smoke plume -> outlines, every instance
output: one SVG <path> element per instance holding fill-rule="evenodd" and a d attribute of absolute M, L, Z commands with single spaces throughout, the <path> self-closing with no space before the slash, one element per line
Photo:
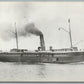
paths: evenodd
<path fill-rule="evenodd" d="M 25 25 L 21 28 L 18 28 L 17 26 L 16 30 L 17 28 L 17 33 L 18 37 L 25 37 L 33 35 L 39 36 L 43 34 L 42 33 L 38 28 L 36 28 L 34 23 L 30 23 Z M 15 28 L 11 29 L 10 27 L 9 29 L 5 30 L 1 37 L 3 40 L 7 41 L 12 39 L 15 38 L 15 32 L 16 34 L 15 29 Z"/>
<path fill-rule="evenodd" d="M 38 36 L 42 35 L 42 32 L 36 28 L 34 23 L 29 23 L 31 24 L 26 24 L 24 28 L 22 30 L 18 31 L 18 35 L 21 36 L 25 36 L 23 37 L 28 36 L 32 34 Z"/>

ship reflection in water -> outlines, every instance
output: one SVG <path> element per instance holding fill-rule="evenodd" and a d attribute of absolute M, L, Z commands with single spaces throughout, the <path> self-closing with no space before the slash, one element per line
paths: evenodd
<path fill-rule="evenodd" d="M 0 71 L 0 81 L 84 81 L 84 74 L 83 76 L 84 72 L 84 63 L 68 64 L 60 65 L 62 64 L 58 65 L 60 64 L 41 63 L 43 64 L 28 64 L 12 63 L 6 63 L 0 62 L 0 68 L 1 66 Z"/>

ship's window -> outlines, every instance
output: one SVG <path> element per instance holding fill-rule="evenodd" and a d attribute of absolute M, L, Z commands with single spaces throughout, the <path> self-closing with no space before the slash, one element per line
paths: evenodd
<path fill-rule="evenodd" d="M 56 61 L 59 61 L 58 57 L 57 59 L 56 57 Z"/>
<path fill-rule="evenodd" d="M 54 55 L 52 53 L 52 57 L 54 57 Z"/>

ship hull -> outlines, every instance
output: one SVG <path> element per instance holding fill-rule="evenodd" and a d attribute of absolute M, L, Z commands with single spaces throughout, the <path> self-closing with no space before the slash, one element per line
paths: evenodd
<path fill-rule="evenodd" d="M 19 62 L 34 63 L 40 63 L 38 62 L 43 63 L 54 63 L 65 64 L 69 63 L 82 62 L 84 61 L 84 52 L 23 52 L 25 53 L 22 52 L 18 53 L 20 52 L 15 53 L 17 52 L 13 53 L 9 53 L 11 52 L 7 53 L 0 53 L 0 61 L 5 62 Z"/>

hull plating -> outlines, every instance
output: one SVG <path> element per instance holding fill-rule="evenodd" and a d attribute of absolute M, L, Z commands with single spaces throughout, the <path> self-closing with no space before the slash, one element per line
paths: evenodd
<path fill-rule="evenodd" d="M 0 53 L 0 61 L 5 62 L 22 62 L 33 63 L 37 62 L 36 63 L 40 62 L 43 63 L 59 63 L 63 64 L 68 63 L 80 62 L 84 61 L 84 52 L 67 52 L 63 53 L 65 52 L 61 53 L 63 52 L 58 53 L 56 52 L 57 53 L 53 52 L 34 52 L 28 53 L 30 52 L 25 53 L 21 52 L 23 53 Z"/>

